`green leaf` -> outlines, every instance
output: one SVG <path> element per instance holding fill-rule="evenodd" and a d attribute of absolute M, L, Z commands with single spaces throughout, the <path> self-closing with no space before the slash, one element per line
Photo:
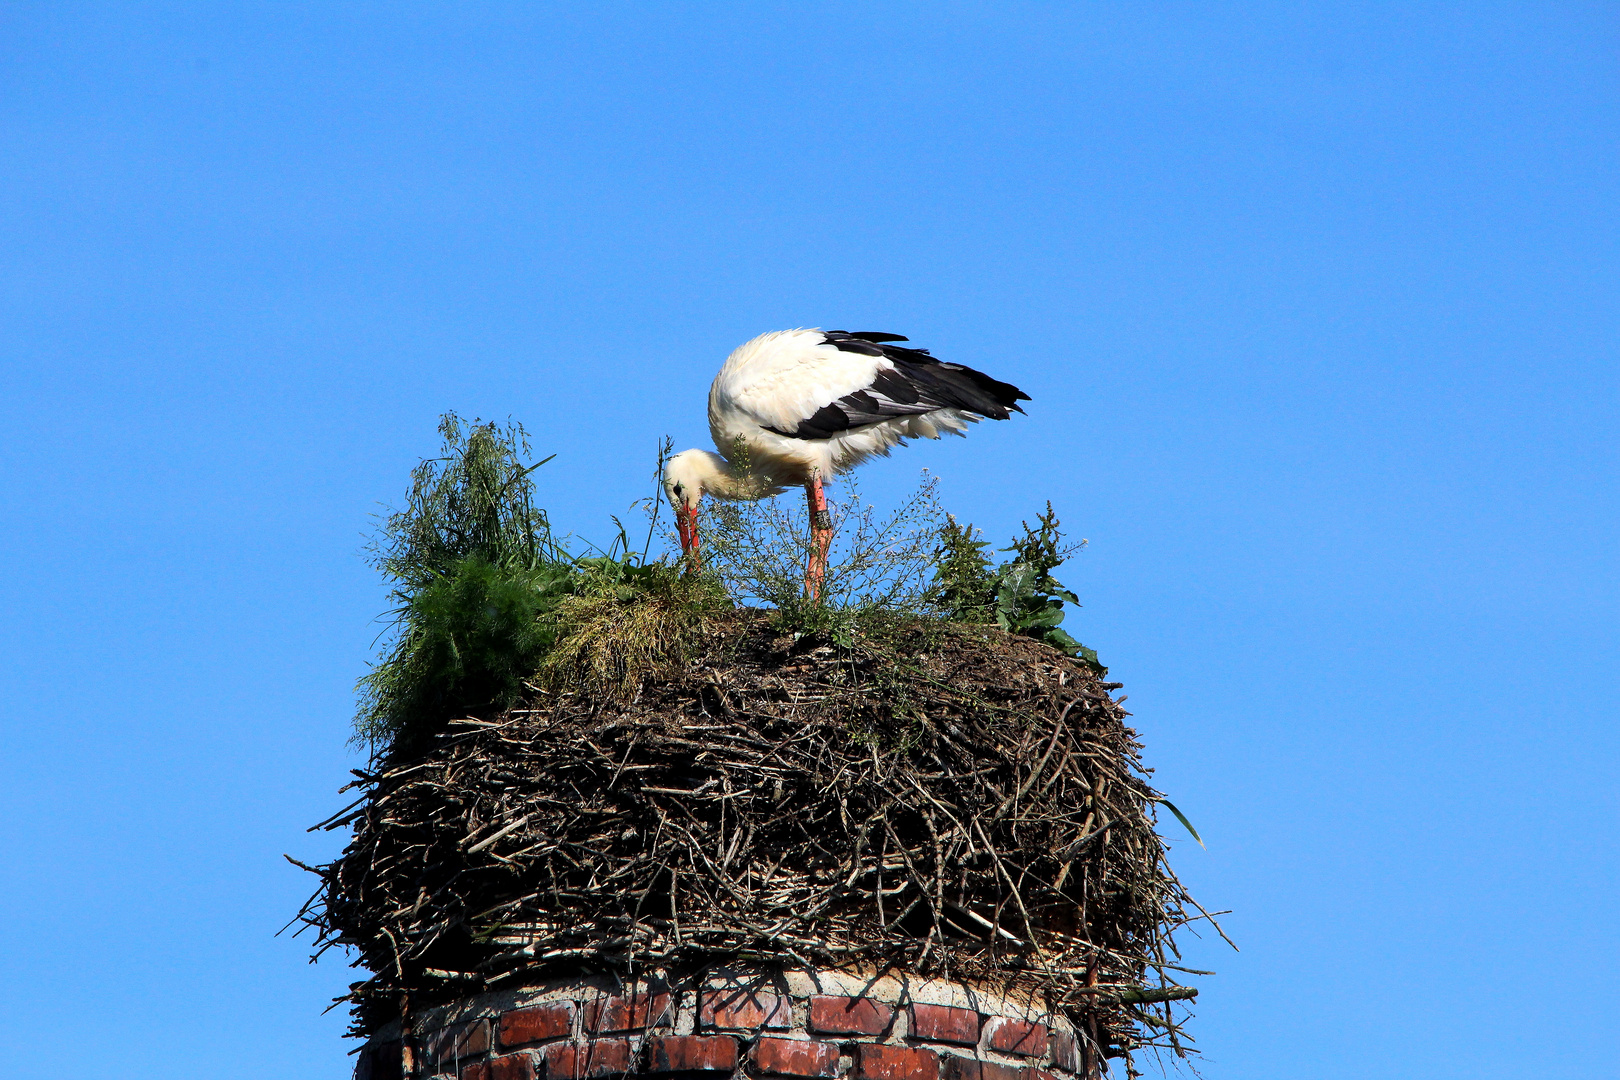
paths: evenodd
<path fill-rule="evenodd" d="M 1030 613 L 1023 621 L 1025 627 L 1032 629 L 1054 628 L 1063 621 L 1064 613 L 1058 605 L 1048 605 Z"/>
<path fill-rule="evenodd" d="M 1205 846 L 1197 831 L 1185 815 L 1172 803 L 1167 799 L 1160 796 L 1155 796 L 1151 799 L 1167 807 L 1201 847 Z"/>
<path fill-rule="evenodd" d="M 1072 653 L 1085 648 L 1078 641 L 1061 628 L 1053 627 L 1045 635 L 1044 640 L 1063 651 Z"/>

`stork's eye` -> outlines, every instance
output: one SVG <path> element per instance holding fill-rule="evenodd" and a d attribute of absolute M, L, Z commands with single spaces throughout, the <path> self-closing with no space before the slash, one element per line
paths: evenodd
<path fill-rule="evenodd" d="M 678 497 L 684 497 L 684 488 L 682 484 L 676 483 L 674 486 L 674 491 Z"/>

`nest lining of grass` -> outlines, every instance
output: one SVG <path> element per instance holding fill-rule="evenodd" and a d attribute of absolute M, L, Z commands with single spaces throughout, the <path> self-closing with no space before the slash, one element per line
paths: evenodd
<path fill-rule="evenodd" d="M 319 949 L 349 945 L 373 977 L 351 987 L 357 1035 L 399 1016 L 403 994 L 413 1011 L 474 993 L 592 971 L 638 976 L 738 961 L 791 966 L 889 968 L 1043 994 L 1089 1040 L 1088 1061 L 1188 1042 L 1172 1003 L 1196 992 L 1179 986 L 1174 931 L 1203 914 L 1170 870 L 1135 732 L 1095 669 L 1046 645 L 986 627 L 900 617 L 861 635 L 852 648 L 778 635 L 766 613 L 741 609 L 682 633 L 681 662 L 642 682 L 582 645 L 571 659 L 591 688 L 570 690 L 554 675 L 501 715 L 455 721 L 430 743 L 360 774 L 361 800 L 322 826 L 353 825 L 353 838 L 339 860 L 315 869 L 323 883 L 300 917 L 319 934 Z"/>

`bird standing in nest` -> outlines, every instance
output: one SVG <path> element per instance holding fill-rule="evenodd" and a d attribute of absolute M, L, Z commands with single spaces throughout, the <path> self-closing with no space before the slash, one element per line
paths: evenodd
<path fill-rule="evenodd" d="M 760 499 L 803 484 L 808 501 L 813 543 L 804 586 L 812 600 L 821 596 L 833 532 L 823 482 L 912 438 L 966 433 L 967 425 L 983 418 L 1006 420 L 1028 394 L 969 367 L 937 360 L 926 350 L 893 344 L 909 340 L 897 334 L 796 329 L 763 334 L 732 352 L 711 386 L 708 411 L 711 434 L 719 453 L 691 448 L 668 461 L 663 481 L 677 520 L 683 551 L 692 566 L 699 563 L 698 514 L 704 494 L 723 499 Z"/>

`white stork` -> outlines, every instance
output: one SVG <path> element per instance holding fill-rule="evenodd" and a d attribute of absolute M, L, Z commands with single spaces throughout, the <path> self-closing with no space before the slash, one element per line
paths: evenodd
<path fill-rule="evenodd" d="M 684 554 L 696 566 L 699 546 L 697 519 L 703 495 L 727 499 L 759 499 L 802 483 L 808 496 L 813 547 L 805 579 L 806 593 L 815 600 L 822 590 L 832 531 L 822 482 L 913 437 L 939 438 L 942 433 L 965 434 L 967 425 L 985 417 L 1003 421 L 1028 395 L 969 367 L 940 361 L 924 350 L 893 345 L 909 339 L 895 334 L 797 329 L 764 334 L 742 345 L 729 356 L 711 386 L 708 409 L 710 431 L 719 454 L 692 448 L 668 461 L 663 481 L 676 517 Z"/>

